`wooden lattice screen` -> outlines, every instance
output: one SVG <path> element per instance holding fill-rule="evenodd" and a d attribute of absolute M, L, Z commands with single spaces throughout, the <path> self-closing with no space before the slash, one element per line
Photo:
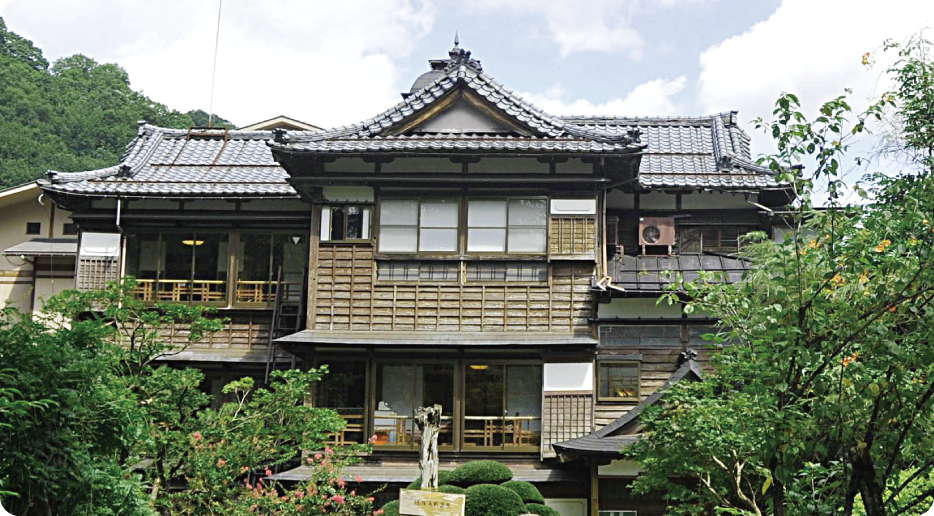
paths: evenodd
<path fill-rule="evenodd" d="M 542 422 L 542 439 L 541 458 L 556 457 L 552 444 L 587 435 L 593 431 L 593 393 L 589 391 L 545 391 L 544 396 Z"/>
<path fill-rule="evenodd" d="M 594 257 L 596 253 L 596 222 L 594 217 L 582 217 L 552 216 L 551 220 L 549 240 L 549 252 L 552 257 L 589 255 Z"/>
<path fill-rule="evenodd" d="M 100 290 L 106 288 L 108 282 L 117 280 L 119 271 L 119 257 L 93 256 L 84 256 L 79 258 L 77 266 L 76 277 L 76 289 L 80 291 Z"/>

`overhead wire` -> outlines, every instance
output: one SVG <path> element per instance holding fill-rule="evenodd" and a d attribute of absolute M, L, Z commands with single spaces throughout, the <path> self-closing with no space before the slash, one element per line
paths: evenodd
<path fill-rule="evenodd" d="M 221 17 L 222 5 L 223 0 L 219 0 L 215 42 L 214 56 L 209 106 L 209 115 L 208 128 L 212 127 L 213 117 L 213 103 L 215 86 L 216 72 L 217 59 L 219 43 L 219 34 Z"/>

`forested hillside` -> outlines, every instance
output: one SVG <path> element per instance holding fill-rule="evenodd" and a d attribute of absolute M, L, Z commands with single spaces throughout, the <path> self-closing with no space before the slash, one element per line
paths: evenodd
<path fill-rule="evenodd" d="M 109 166 L 117 163 L 137 130 L 137 121 L 142 120 L 165 127 L 186 128 L 193 125 L 206 125 L 207 114 L 201 110 L 183 113 L 171 109 L 130 88 L 128 73 L 116 64 L 101 64 L 84 55 L 75 55 L 57 60 L 51 65 L 31 42 L 8 30 L 0 17 L 0 189 L 42 177 L 46 170 L 77 171 Z M 214 126 L 230 125 L 227 120 L 215 117 Z"/>

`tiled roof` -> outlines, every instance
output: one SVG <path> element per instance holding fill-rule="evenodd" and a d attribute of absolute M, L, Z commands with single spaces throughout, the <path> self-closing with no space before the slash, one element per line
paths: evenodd
<path fill-rule="evenodd" d="M 676 275 L 680 273 L 685 281 L 692 281 L 698 278 L 701 271 L 723 274 L 731 282 L 739 281 L 750 266 L 749 262 L 740 259 L 711 254 L 697 255 L 663 256 L 665 257 L 617 255 L 609 263 L 609 274 L 613 279 L 613 285 L 629 292 L 660 292 L 670 283 L 676 280 Z"/>
<path fill-rule="evenodd" d="M 608 425 L 590 434 L 563 442 L 555 443 L 551 445 L 560 453 L 576 455 L 606 455 L 615 456 L 620 454 L 624 447 L 635 442 L 638 438 L 639 418 L 644 409 L 658 402 L 671 386 L 686 378 L 696 381 L 702 381 L 704 374 L 700 366 L 694 359 L 695 351 L 689 350 L 682 353 L 683 361 L 674 374 L 655 392 L 625 414 Z"/>
<path fill-rule="evenodd" d="M 127 151 L 118 165 L 98 170 L 74 173 L 50 171 L 48 180 L 41 183 L 45 190 L 86 195 L 98 195 L 188 197 L 194 196 L 217 197 L 297 197 L 296 193 L 286 182 L 287 174 L 272 157 L 271 151 L 265 143 L 273 137 L 272 131 L 230 131 L 225 134 L 222 130 L 183 130 L 169 129 L 142 124 L 137 135 L 127 147 Z"/>
<path fill-rule="evenodd" d="M 587 129 L 625 134 L 633 130 L 641 130 L 641 141 L 646 143 L 639 170 L 638 185 L 645 189 L 754 190 L 782 187 L 769 169 L 759 166 L 751 159 L 750 138 L 737 124 L 737 111 L 698 117 L 602 117 L 572 116 L 562 117 L 567 122 Z"/>
<path fill-rule="evenodd" d="M 352 136 L 318 140 L 310 140 L 294 145 L 307 152 L 336 153 L 441 151 L 480 152 L 500 151 L 509 152 L 545 152 L 566 153 L 573 152 L 596 153 L 611 153 L 624 152 L 633 148 L 629 143 L 616 141 L 607 142 L 567 137 L 545 138 L 464 134 L 423 134 L 419 135 L 380 136 L 368 137 Z"/>

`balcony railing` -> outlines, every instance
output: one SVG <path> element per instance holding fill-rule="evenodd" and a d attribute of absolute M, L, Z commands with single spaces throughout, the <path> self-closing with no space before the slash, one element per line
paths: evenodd
<path fill-rule="evenodd" d="M 275 302 L 276 290 L 280 282 L 274 281 L 264 281 L 238 280 L 236 286 L 236 295 L 235 299 L 237 303 L 245 303 L 270 304 Z M 282 293 L 282 300 L 287 302 L 292 301 L 298 301 L 301 297 L 302 282 L 289 282 L 281 281 Z"/>
<path fill-rule="evenodd" d="M 137 285 L 133 292 L 138 299 L 148 302 L 200 302 L 207 303 L 224 301 L 226 297 L 226 290 L 227 282 L 223 280 L 201 280 L 173 279 L 137 279 Z"/>

